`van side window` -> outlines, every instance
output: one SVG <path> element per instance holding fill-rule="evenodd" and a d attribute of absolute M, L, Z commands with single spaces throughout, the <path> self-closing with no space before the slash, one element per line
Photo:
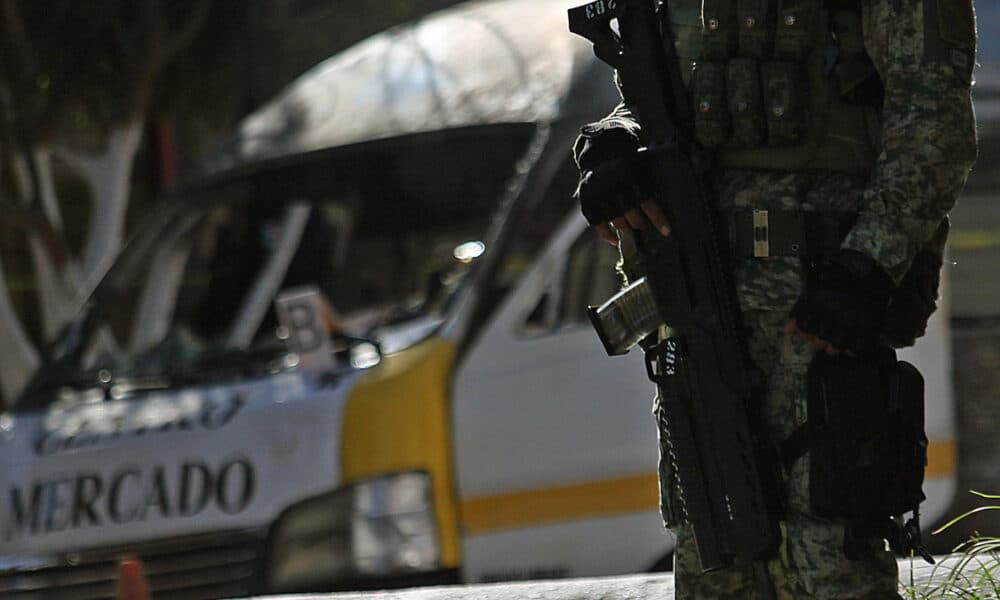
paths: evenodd
<path fill-rule="evenodd" d="M 586 312 L 589 306 L 600 305 L 611 297 L 619 289 L 619 280 L 614 267 L 618 260 L 618 252 L 611 246 L 602 240 L 591 230 L 587 229 L 573 245 L 568 258 L 568 265 L 564 272 L 565 276 L 561 325 L 590 322 Z"/>
<path fill-rule="evenodd" d="M 519 333 L 528 337 L 553 333 L 563 328 L 588 324 L 587 307 L 601 304 L 618 290 L 619 282 L 615 272 L 615 265 L 618 259 L 617 250 L 598 238 L 592 230 L 586 229 L 574 243 L 555 271 L 548 285 L 519 329 Z"/>
<path fill-rule="evenodd" d="M 531 210 L 517 216 L 512 238 L 505 251 L 492 282 L 492 289 L 480 310 L 483 319 L 488 318 L 534 263 L 540 250 L 551 238 L 559 224 L 574 207 L 576 203 L 573 197 L 577 179 L 577 169 L 568 151 L 565 159 L 555 174 L 543 197 L 538 200 Z M 477 328 L 480 322 L 472 328 Z"/>

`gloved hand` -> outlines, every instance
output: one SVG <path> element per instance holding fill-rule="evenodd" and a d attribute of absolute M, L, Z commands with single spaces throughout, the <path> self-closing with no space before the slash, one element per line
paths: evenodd
<path fill-rule="evenodd" d="M 644 228 L 647 219 L 664 235 L 669 235 L 669 224 L 655 200 L 652 169 L 657 168 L 658 153 L 641 150 L 625 156 L 605 161 L 591 170 L 583 170 L 574 196 L 581 202 L 581 210 L 590 225 L 598 229 L 604 238 L 610 241 L 608 223 L 613 223 L 618 227 L 630 226 L 637 229 Z"/>
<path fill-rule="evenodd" d="M 884 336 L 891 345 L 897 347 L 913 346 L 917 339 L 925 334 L 928 321 L 937 308 L 943 256 L 938 253 L 922 250 L 916 256 L 909 270 L 890 297 L 889 308 L 884 328 Z"/>
<path fill-rule="evenodd" d="M 803 292 L 791 312 L 793 319 L 786 328 L 786 332 L 799 332 L 812 342 L 814 346 L 833 354 L 845 351 L 861 353 L 877 348 L 886 318 L 886 310 L 893 285 L 887 273 L 869 256 L 853 250 L 840 250 L 836 254 L 814 266 L 807 275 Z"/>
<path fill-rule="evenodd" d="M 574 196 L 581 201 L 581 209 L 590 226 L 605 223 L 623 215 L 629 209 L 638 206 L 640 202 L 652 196 L 651 176 L 649 172 L 648 155 L 644 152 L 637 152 L 625 157 L 613 159 L 601 164 L 595 169 L 582 172 Z"/>

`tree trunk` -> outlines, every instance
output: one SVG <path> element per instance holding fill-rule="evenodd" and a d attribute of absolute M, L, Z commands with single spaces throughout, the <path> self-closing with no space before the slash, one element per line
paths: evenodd
<path fill-rule="evenodd" d="M 50 342 L 69 321 L 77 315 L 82 305 L 111 265 L 122 244 L 133 162 L 141 140 L 141 127 L 138 121 L 111 131 L 105 153 L 95 157 L 85 157 L 65 149 L 57 153 L 88 182 L 92 196 L 92 213 L 90 229 L 87 233 L 82 265 L 68 258 L 58 262 L 37 232 L 28 232 L 28 239 L 35 275 L 44 342 Z M 11 348 L 10 356 L 0 366 L 0 388 L 8 402 L 16 395 L 40 363 L 39 354 L 26 333 L 11 300 L 2 271 L 0 271 L 0 347 Z M 30 157 L 22 157 L 16 169 L 22 199 L 36 198 L 45 217 L 57 232 L 62 232 L 62 221 L 51 162 L 52 152 L 46 148 L 36 148 Z M 33 161 L 34 179 L 30 175 L 28 160 Z"/>
<path fill-rule="evenodd" d="M 0 262 L 0 348 L 3 348 L 3 360 L 0 360 L 0 389 L 7 404 L 11 404 L 14 398 L 21 390 L 40 363 L 40 356 L 25 331 L 11 301 L 5 273 Z"/>
<path fill-rule="evenodd" d="M 58 264 L 38 233 L 29 231 L 28 239 L 36 280 L 42 327 L 43 343 L 51 341 L 63 326 L 76 315 L 82 304 L 81 282 L 75 265 L 68 259 Z M 30 185 L 37 188 L 35 196 L 40 202 L 42 212 L 54 231 L 62 234 L 63 226 L 52 168 L 52 154 L 47 148 L 37 148 L 32 153 L 37 180 Z"/>
<path fill-rule="evenodd" d="M 121 247 L 124 237 L 124 226 L 129 197 L 129 190 L 135 156 L 138 151 L 142 132 L 141 122 L 136 120 L 113 128 L 108 137 L 106 149 L 102 156 L 84 157 L 67 150 L 60 151 L 60 156 L 79 172 L 89 184 L 92 194 L 90 229 L 87 235 L 81 265 L 81 272 L 85 295 L 89 295 L 109 268 Z"/>

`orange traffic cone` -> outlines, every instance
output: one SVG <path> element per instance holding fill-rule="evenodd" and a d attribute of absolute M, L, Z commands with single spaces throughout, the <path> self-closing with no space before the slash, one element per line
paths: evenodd
<path fill-rule="evenodd" d="M 131 557 L 126 557 L 119 562 L 118 581 L 116 596 L 116 600 L 151 600 L 148 581 L 144 575 L 141 561 L 137 558 Z"/>

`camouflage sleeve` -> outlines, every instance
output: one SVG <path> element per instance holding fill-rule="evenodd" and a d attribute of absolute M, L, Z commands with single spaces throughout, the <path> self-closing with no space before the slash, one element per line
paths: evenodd
<path fill-rule="evenodd" d="M 976 156 L 976 132 L 970 94 L 976 39 L 972 0 L 875 0 L 865 3 L 864 24 L 866 45 L 885 84 L 881 134 L 881 150 L 870 183 L 865 191 L 860 218 L 844 242 L 844 247 L 864 252 L 879 262 L 897 283 L 903 278 L 920 247 L 929 241 L 954 204 Z"/>

